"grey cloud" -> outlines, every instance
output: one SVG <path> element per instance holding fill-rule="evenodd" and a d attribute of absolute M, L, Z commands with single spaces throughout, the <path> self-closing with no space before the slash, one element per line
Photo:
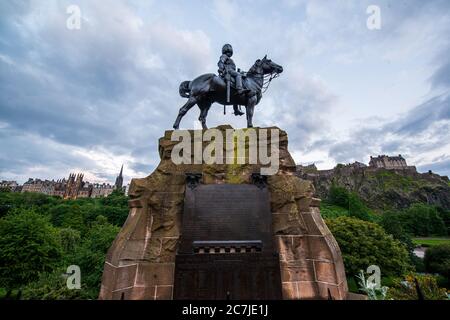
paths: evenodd
<path fill-rule="evenodd" d="M 2 172 L 28 175 L 27 167 L 35 165 L 61 171 L 65 168 L 82 167 L 103 178 L 103 174 L 90 159 L 69 155 L 72 147 L 88 148 L 102 147 L 114 154 L 131 156 L 130 169 L 136 172 L 149 172 L 158 162 L 157 140 L 172 123 L 178 109 L 185 101 L 177 95 L 179 82 L 216 69 L 215 64 L 223 39 L 229 39 L 235 46 L 238 65 L 244 69 L 266 53 L 275 61 L 284 65 L 286 72 L 274 81 L 255 112 L 255 125 L 277 125 L 289 133 L 291 150 L 312 151 L 317 148 L 330 148 L 330 155 L 342 162 L 354 157 L 358 161 L 375 151 L 375 145 L 383 136 L 382 130 L 357 132 L 356 139 L 348 142 L 342 141 L 335 143 L 321 139 L 314 144 L 312 136 L 321 137 L 330 125 L 326 114 L 339 98 L 313 74 L 308 74 L 299 67 L 307 56 L 324 53 L 328 50 L 346 50 L 357 45 L 366 29 L 354 28 L 356 21 L 361 25 L 365 23 L 365 10 L 360 11 L 367 3 L 331 4 L 327 1 L 302 3 L 302 8 L 316 6 L 315 11 L 303 12 L 305 20 L 299 21 L 297 12 L 280 12 L 276 10 L 256 10 L 253 3 L 229 2 L 239 14 L 228 20 L 223 16 L 210 20 L 207 29 L 201 22 L 186 18 L 194 8 L 181 2 L 176 5 L 184 8 L 173 17 L 164 15 L 169 9 L 158 10 L 162 4 L 147 5 L 148 16 L 140 17 L 141 7 L 134 2 L 119 1 L 108 2 L 108 11 L 103 1 L 85 1 L 78 2 L 86 16 L 80 31 L 70 31 L 65 28 L 65 6 L 73 1 L 54 2 L 46 8 L 42 2 L 29 1 L 1 2 L 0 7 L 0 119 L 17 131 L 4 133 L 0 143 L 2 150 L 12 150 L 1 157 Z M 448 98 L 441 97 L 390 125 L 384 130 L 402 135 L 419 130 L 426 131 L 437 119 L 448 118 Z M 438 10 L 448 2 L 435 1 L 430 4 L 406 7 L 404 2 L 389 1 L 381 3 L 393 6 L 392 17 L 414 17 L 415 13 L 407 10 Z M 211 111 L 208 123 L 212 126 L 226 122 L 236 127 L 245 127 L 245 118 L 223 117 L 221 107 L 216 104 Z M 183 120 L 182 126 L 191 129 L 198 116 L 198 110 L 194 107 Z M 432 81 L 437 85 L 446 81 L 444 68 L 441 74 L 437 71 Z M 54 142 L 56 146 L 39 143 L 39 139 Z M 385 147 L 394 151 L 396 141 Z M 287 21 L 281 14 L 288 13 Z"/>
<path fill-rule="evenodd" d="M 369 155 L 375 155 L 381 153 L 392 154 L 417 155 L 432 151 L 437 150 L 450 141 L 450 125 L 448 122 L 434 128 L 437 122 L 450 119 L 449 115 L 450 105 L 448 96 L 437 96 L 414 108 L 398 119 L 387 123 L 382 126 L 374 128 L 360 128 L 351 132 L 351 139 L 345 141 L 337 142 L 329 148 L 329 156 L 338 162 L 345 163 L 355 161 L 367 162 L 366 159 Z M 450 167 L 445 167 L 446 161 L 435 168 L 447 173 Z"/>
<path fill-rule="evenodd" d="M 386 125 L 384 129 L 401 134 L 417 134 L 426 130 L 435 122 L 441 120 L 446 120 L 450 119 L 450 93 L 437 96 L 430 99 L 424 103 L 414 108 L 410 111 L 402 118 L 390 124 Z"/>
<path fill-rule="evenodd" d="M 437 162 L 430 163 L 418 166 L 419 167 L 417 169 L 421 172 L 426 172 L 429 170 L 433 170 L 431 171 L 439 173 L 442 175 L 450 176 L 450 158 L 447 158 L 447 159 Z"/>
<path fill-rule="evenodd" d="M 443 64 L 441 65 L 433 75 L 431 79 L 431 82 L 434 87 L 438 88 L 442 87 L 446 88 L 450 87 L 450 60 L 448 60 Z"/>

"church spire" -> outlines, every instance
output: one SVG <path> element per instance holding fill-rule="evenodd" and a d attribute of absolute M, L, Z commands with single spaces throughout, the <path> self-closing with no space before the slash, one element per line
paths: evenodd
<path fill-rule="evenodd" d="M 119 174 L 116 179 L 115 184 L 115 189 L 121 190 L 123 186 L 123 175 L 122 177 L 123 171 L 123 163 Z"/>

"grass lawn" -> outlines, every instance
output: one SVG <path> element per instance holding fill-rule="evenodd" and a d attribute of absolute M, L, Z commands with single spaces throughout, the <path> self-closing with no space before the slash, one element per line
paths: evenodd
<path fill-rule="evenodd" d="M 416 245 L 420 245 L 433 246 L 441 244 L 449 244 L 450 246 L 450 238 L 446 238 L 431 237 L 427 238 L 414 238 L 412 239 L 414 244 Z"/>

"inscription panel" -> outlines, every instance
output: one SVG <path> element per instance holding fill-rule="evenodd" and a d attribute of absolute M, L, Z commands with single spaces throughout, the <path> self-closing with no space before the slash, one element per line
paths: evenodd
<path fill-rule="evenodd" d="M 198 185 L 194 189 L 186 188 L 184 207 L 182 232 L 180 245 L 176 256 L 175 271 L 174 299 L 281 299 L 281 281 L 279 259 L 279 254 L 275 252 L 273 243 L 269 193 L 267 189 L 261 189 L 254 185 L 246 185 L 216 184 L 214 185 Z"/>
<path fill-rule="evenodd" d="M 193 241 L 254 241 L 258 240 L 262 241 L 262 251 L 272 250 L 271 231 L 271 220 L 269 196 L 267 189 L 260 189 L 253 185 L 233 185 L 227 184 L 217 185 L 200 185 L 193 189 L 186 189 L 183 219 L 182 239 L 179 253 L 193 253 Z"/>

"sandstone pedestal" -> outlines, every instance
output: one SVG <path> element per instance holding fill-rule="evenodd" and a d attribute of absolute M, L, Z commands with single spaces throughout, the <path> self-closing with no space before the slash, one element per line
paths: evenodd
<path fill-rule="evenodd" d="M 160 164 L 150 176 L 142 179 L 133 179 L 129 190 L 130 202 L 130 213 L 125 223 L 108 252 L 105 263 L 99 299 L 173 299 L 174 287 L 175 262 L 183 225 L 183 211 L 186 183 L 186 173 L 202 173 L 202 184 L 250 184 L 252 173 L 260 172 L 261 164 L 212 164 L 174 164 L 171 159 L 171 153 L 177 142 L 171 140 L 172 131 L 166 131 L 164 136 L 159 141 Z M 348 291 L 342 258 L 338 245 L 321 217 L 319 208 L 320 200 L 312 197 L 314 190 L 311 182 L 298 178 L 295 174 L 296 166 L 288 151 L 288 141 L 286 132 L 279 130 L 279 169 L 277 173 L 267 177 L 267 187 L 270 194 L 270 208 L 273 242 L 279 255 L 282 295 L 283 299 L 328 299 L 329 295 L 336 300 L 346 299 Z M 216 128 L 224 132 L 230 126 L 221 126 Z M 210 143 L 204 141 L 203 148 Z M 272 143 L 269 135 L 268 146 Z M 195 132 L 190 131 L 193 138 Z M 262 129 L 255 128 L 256 132 Z"/>

